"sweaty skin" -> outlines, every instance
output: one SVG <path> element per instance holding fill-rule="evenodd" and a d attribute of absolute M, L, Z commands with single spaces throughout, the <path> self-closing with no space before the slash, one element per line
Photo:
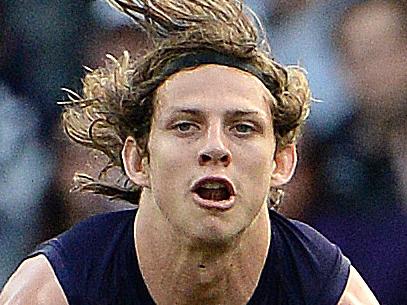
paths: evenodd
<path fill-rule="evenodd" d="M 216 65 L 205 65 L 197 68 L 179 72 L 168 79 L 157 91 L 155 109 L 148 146 L 149 162 L 141 157 L 140 149 L 133 138 L 129 137 L 124 146 L 122 155 L 126 174 L 137 184 L 144 187 L 138 212 L 135 221 L 135 245 L 141 270 L 149 291 L 158 305 L 204 304 L 243 305 L 248 302 L 256 286 L 264 264 L 270 242 L 270 228 L 266 199 L 270 187 L 281 185 L 289 181 L 294 171 L 296 163 L 295 147 L 291 145 L 277 152 L 269 103 L 271 95 L 255 76 L 234 68 Z M 45 256 L 40 255 L 24 262 L 11 278 L 0 297 L 0 305 L 39 304 L 67 305 L 67 300 Z M 194 202 L 191 191 L 193 181 L 207 175 L 220 175 L 229 179 L 236 188 L 235 204 L 225 212 L 203 208 Z M 377 305 L 377 300 L 353 267 L 346 288 L 338 305 Z"/>

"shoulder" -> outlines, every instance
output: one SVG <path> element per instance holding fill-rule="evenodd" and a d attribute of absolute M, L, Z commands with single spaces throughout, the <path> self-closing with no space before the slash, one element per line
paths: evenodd
<path fill-rule="evenodd" d="M 315 229 L 308 225 L 299 221 L 289 219 L 271 210 L 272 237 L 271 248 L 274 258 L 279 263 L 275 266 L 279 272 L 281 280 L 286 290 L 302 299 L 311 300 L 311 304 L 336 304 L 343 293 L 349 277 L 350 267 L 350 262 L 342 253 L 339 247 L 330 241 Z"/>
<path fill-rule="evenodd" d="M 56 277 L 50 264 L 44 255 L 38 255 L 22 262 L 15 272 L 10 278 L 8 282 L 5 286 L 0 296 L 0 305 L 15 305 L 24 304 L 43 305 L 47 304 L 62 305 L 67 305 L 68 303 L 63 291 Z"/>
<path fill-rule="evenodd" d="M 128 230 L 132 228 L 135 215 L 135 210 L 124 210 L 96 215 L 86 219 L 77 224 L 67 231 L 54 238 L 47 241 L 40 245 L 38 249 L 45 250 L 51 249 L 52 253 L 58 253 L 61 259 L 66 259 L 65 263 L 71 261 L 76 262 L 90 253 L 102 252 L 106 249 L 106 245 L 112 242 L 112 239 L 116 241 L 128 233 Z"/>
<path fill-rule="evenodd" d="M 313 254 L 315 258 L 331 257 L 334 259 L 344 258 L 341 251 L 338 246 L 333 243 L 318 231 L 309 225 L 300 221 L 290 219 L 274 211 L 271 211 L 271 221 L 273 228 L 274 237 L 283 244 L 288 244 L 290 245 L 289 249 L 292 250 L 309 252 Z"/>
<path fill-rule="evenodd" d="M 379 303 L 374 295 L 356 269 L 351 265 L 350 273 L 345 289 L 337 305 L 379 305 Z"/>
<path fill-rule="evenodd" d="M 291 257 L 289 264 L 292 266 L 294 262 L 298 269 L 301 279 L 301 274 L 305 276 L 302 278 L 304 291 L 320 291 L 312 297 L 314 304 L 362 305 L 379 305 L 374 295 L 356 269 L 351 265 L 349 260 L 344 256 L 338 246 L 329 241 L 326 237 L 310 226 L 299 221 L 288 219 L 274 212 L 273 218 L 277 225 L 280 237 L 284 241 L 280 246 L 283 244 L 288 244 Z"/>
<path fill-rule="evenodd" d="M 101 264 L 108 255 L 112 254 L 119 244 L 128 240 L 127 236 L 131 234 L 131 230 L 136 210 L 125 210 L 96 215 L 81 222 L 62 234 L 39 245 L 34 253 L 27 259 L 23 261 L 9 280 L 0 297 L 0 305 L 35 304 L 68 304 L 66 300 L 71 300 L 78 295 L 79 288 L 86 279 L 93 279 L 92 275 L 101 268 Z"/>
<path fill-rule="evenodd" d="M 88 218 L 80 222 L 74 226 L 69 230 L 61 235 L 66 235 L 70 233 L 82 233 L 88 235 L 94 234 L 98 232 L 110 231 L 115 228 L 119 228 L 122 226 L 127 226 L 128 224 L 133 222 L 137 210 L 133 209 L 123 210 L 105 213 L 96 215 Z"/>

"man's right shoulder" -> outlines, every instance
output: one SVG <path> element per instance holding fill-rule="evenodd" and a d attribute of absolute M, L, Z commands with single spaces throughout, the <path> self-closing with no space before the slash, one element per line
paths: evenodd
<path fill-rule="evenodd" d="M 42 305 L 46 305 L 50 304 L 55 305 L 67 305 L 68 303 L 64 293 L 47 258 L 43 255 L 38 255 L 22 262 L 18 268 L 10 278 L 0 295 L 0 305 L 18 305 L 23 304 Z"/>

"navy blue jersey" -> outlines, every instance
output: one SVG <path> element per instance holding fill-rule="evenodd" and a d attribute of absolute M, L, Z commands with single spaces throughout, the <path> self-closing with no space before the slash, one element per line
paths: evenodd
<path fill-rule="evenodd" d="M 136 209 L 104 214 L 87 219 L 61 235 L 42 244 L 38 248 L 30 257 L 43 253 L 49 260 L 64 291 L 70 305 L 155 305 L 143 280 L 136 257 L 133 234 L 133 226 Z M 257 287 L 248 305 L 336 305 L 345 287 L 349 273 L 350 263 L 342 254 L 339 248 L 306 224 L 286 218 L 274 211 L 270 210 L 270 216 L 272 235 L 268 256 Z"/>

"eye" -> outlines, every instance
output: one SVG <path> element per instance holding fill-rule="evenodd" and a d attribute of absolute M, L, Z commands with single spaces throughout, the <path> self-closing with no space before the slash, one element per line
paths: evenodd
<path fill-rule="evenodd" d="M 239 124 L 235 124 L 237 125 L 233 126 L 232 130 L 234 130 L 237 134 L 241 135 L 245 135 L 251 133 L 255 131 L 255 127 L 253 125 L 246 123 L 241 123 Z"/>
<path fill-rule="evenodd" d="M 174 125 L 173 128 L 182 133 L 186 133 L 191 132 L 198 129 L 199 127 L 195 124 L 188 122 L 181 122 Z"/>

